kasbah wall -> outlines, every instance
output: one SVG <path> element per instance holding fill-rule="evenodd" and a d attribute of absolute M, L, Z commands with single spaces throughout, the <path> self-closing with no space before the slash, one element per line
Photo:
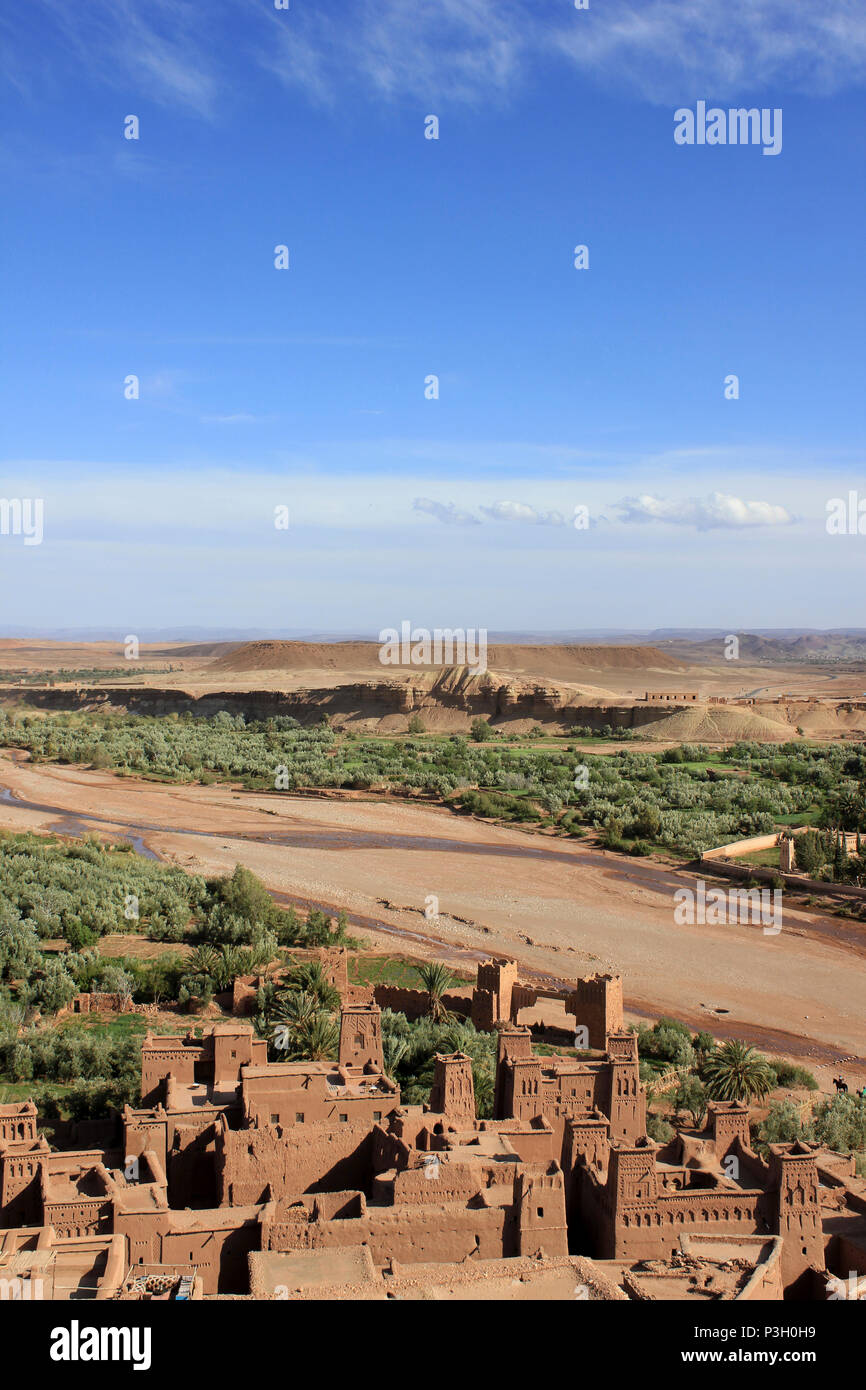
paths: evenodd
<path fill-rule="evenodd" d="M 828 1268 L 866 1269 L 866 1184 L 854 1176 L 853 1161 L 813 1144 L 772 1144 L 766 1161 L 750 1148 L 748 1109 L 733 1103 L 712 1105 L 705 1130 L 682 1130 L 664 1147 L 648 1139 L 635 1033 L 623 1029 L 621 978 L 599 975 L 553 991 L 591 1038 L 583 1055 L 539 1056 L 518 1014 L 544 992 L 520 983 L 513 961 L 482 962 L 468 1005 L 470 1015 L 496 1027 L 497 1041 L 493 1118 L 477 1119 L 471 1059 L 459 1053 L 437 1056 L 429 1104 L 406 1106 L 383 1064 L 380 1002 L 371 998 L 343 1000 L 338 1061 L 269 1061 L 267 1044 L 243 1020 L 217 1024 L 199 1038 L 146 1035 L 142 1051 L 142 1106 L 125 1108 L 107 1146 L 54 1151 L 38 1133 L 36 1107 L 29 1102 L 0 1106 L 0 1261 L 32 1252 L 83 1250 L 103 1270 L 100 1297 L 121 1296 L 103 1271 L 193 1266 L 204 1294 L 249 1292 L 251 1252 L 284 1253 L 367 1249 L 375 1266 L 536 1258 L 554 1261 L 579 1254 L 601 1261 L 682 1263 L 688 1242 L 741 1241 L 777 1253 L 741 1296 L 825 1297 Z"/>

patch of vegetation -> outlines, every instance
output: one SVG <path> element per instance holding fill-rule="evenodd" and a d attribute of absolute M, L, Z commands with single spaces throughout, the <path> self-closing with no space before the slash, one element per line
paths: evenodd
<path fill-rule="evenodd" d="M 771 1058 L 767 1061 L 769 1067 L 776 1076 L 776 1086 L 797 1089 L 819 1090 L 818 1083 L 813 1074 L 806 1069 L 782 1058 Z"/>
<path fill-rule="evenodd" d="M 418 961 L 404 956 L 389 956 L 366 954 L 358 954 L 349 959 L 349 978 L 351 983 L 369 986 L 380 984 L 410 989 L 418 989 L 422 987 L 418 975 Z M 462 988 L 474 985 L 474 979 L 457 972 L 453 972 L 454 987 Z"/>
<path fill-rule="evenodd" d="M 866 744 L 852 742 L 829 745 L 736 743 L 723 751 L 692 743 L 660 752 L 624 749 L 602 756 L 530 740 L 522 747 L 496 735 L 487 721 L 478 720 L 472 737 L 413 735 L 401 739 L 338 734 L 326 723 L 306 728 L 286 715 L 256 722 L 222 712 L 212 717 L 58 713 L 47 716 L 0 712 L 0 745 L 28 750 L 35 760 L 91 764 L 168 782 L 240 781 L 248 789 L 269 791 L 327 787 L 389 791 L 444 799 L 459 809 L 503 820 L 557 826 L 569 835 L 588 828 L 612 846 L 639 854 L 660 849 L 694 857 L 713 845 L 810 822 L 825 830 L 866 831 Z M 850 881 L 866 880 L 862 854 L 843 864 L 834 843 L 829 872 Z M 574 787 L 577 763 L 589 769 L 587 786 Z M 601 730 L 573 733 L 623 738 L 628 731 Z"/>
<path fill-rule="evenodd" d="M 492 1118 L 495 1073 L 496 1033 L 478 1032 L 470 1022 L 460 1022 L 452 1019 L 438 1023 L 428 1016 L 411 1022 L 404 1015 L 387 1009 L 382 1012 L 382 1035 L 387 1073 L 400 1085 L 402 1101 L 411 1105 L 428 1103 L 432 1086 L 436 1053 L 465 1052 L 471 1060 L 478 1117 Z"/>
<path fill-rule="evenodd" d="M 771 1102 L 768 1115 L 755 1130 L 755 1142 L 760 1152 L 765 1152 L 770 1144 L 797 1140 L 819 1142 L 841 1154 L 854 1154 L 857 1165 L 866 1166 L 866 1100 L 862 1095 L 840 1094 L 823 1098 L 812 1106 L 811 1115 L 804 1119 L 799 1108 L 788 1100 Z"/>
<path fill-rule="evenodd" d="M 27 686 L 46 686 L 51 687 L 59 683 L 92 684 L 108 680 L 133 679 L 137 680 L 144 676 L 168 674 L 176 669 L 171 665 L 162 667 L 132 667 L 128 665 L 123 667 L 107 668 L 60 668 L 52 670 L 29 671 L 25 669 L 0 671 L 0 684 L 11 684 Z"/>

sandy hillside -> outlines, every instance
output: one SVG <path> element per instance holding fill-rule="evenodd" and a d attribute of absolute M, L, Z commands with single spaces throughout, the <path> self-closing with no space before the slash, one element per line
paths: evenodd
<path fill-rule="evenodd" d="M 656 722 L 643 726 L 640 730 L 642 737 L 680 742 L 727 742 L 741 740 L 750 740 L 762 742 L 785 742 L 796 736 L 791 724 L 767 718 L 748 709 L 733 707 L 697 705 L 692 708 L 682 709 Z"/>
<path fill-rule="evenodd" d="M 539 678 L 574 680 L 584 671 L 626 670 L 631 671 L 654 670 L 682 672 L 687 668 L 679 658 L 650 646 L 531 646 L 495 644 L 487 648 L 487 663 L 489 667 Z M 217 657 L 212 664 L 211 671 L 287 670 L 382 670 L 378 644 L 361 642 L 322 644 L 299 642 L 258 641 L 238 645 L 235 649 Z"/>

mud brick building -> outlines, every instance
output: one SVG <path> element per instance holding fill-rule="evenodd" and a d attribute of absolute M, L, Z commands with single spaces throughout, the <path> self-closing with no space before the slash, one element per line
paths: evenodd
<path fill-rule="evenodd" d="M 30 1102 L 0 1107 L 0 1267 L 51 1260 L 60 1296 L 144 1297 L 186 1287 L 205 1297 L 224 1294 L 276 1297 L 281 1272 L 289 1271 L 297 1297 L 331 1281 L 361 1297 L 386 1297 L 386 1288 L 462 1287 L 468 1262 L 508 1289 L 507 1268 L 533 1260 L 542 1286 L 573 1288 L 577 1260 L 593 1268 L 593 1297 L 684 1297 L 711 1288 L 726 1297 L 826 1297 L 831 1275 L 866 1274 L 866 1184 L 854 1176 L 853 1161 L 812 1144 L 774 1144 L 765 1159 L 751 1149 L 746 1106 L 714 1104 L 704 1131 L 682 1130 L 663 1147 L 648 1139 L 635 1036 L 623 1028 L 619 977 L 598 976 L 552 992 L 601 1044 L 576 1056 L 535 1054 L 530 1030 L 516 1021 L 525 997 L 511 961 L 482 964 L 473 1003 L 498 1022 L 493 1117 L 477 1118 L 471 1058 L 459 1053 L 436 1056 L 429 1104 L 405 1106 L 383 1063 L 380 1005 L 373 1000 L 344 1002 L 336 1062 L 268 1060 L 268 1044 L 243 1021 L 216 1024 L 199 1038 L 146 1035 L 142 1050 L 142 1105 L 123 1109 L 102 1145 L 56 1151 L 39 1135 L 37 1108 Z"/>

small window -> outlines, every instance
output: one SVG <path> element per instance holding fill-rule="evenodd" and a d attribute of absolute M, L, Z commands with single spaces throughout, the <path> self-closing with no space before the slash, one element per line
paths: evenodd
<path fill-rule="evenodd" d="M 542 1219 L 544 1215 L 544 1211 L 542 1207 L 537 1207 L 537 1216 Z"/>
<path fill-rule="evenodd" d="M 348 1114 L 343 1113 L 338 1116 L 340 1122 L 348 1122 Z"/>
<path fill-rule="evenodd" d="M 273 1126 L 279 1123 L 279 1114 L 273 1113 L 270 1116 L 270 1122 Z"/>
<path fill-rule="evenodd" d="M 373 1116 L 374 1122 L 380 1122 L 382 1118 L 382 1111 L 374 1111 Z"/>
<path fill-rule="evenodd" d="M 232 1050 L 231 1053 L 231 1058 L 236 1060 L 237 1054 L 236 1050 Z"/>
<path fill-rule="evenodd" d="M 304 1123 L 304 1112 L 296 1112 L 295 1118 L 297 1123 Z"/>
<path fill-rule="evenodd" d="M 357 1033 L 355 1036 L 355 1045 L 356 1049 L 362 1049 L 365 1045 L 365 1040 L 363 1034 Z"/>

